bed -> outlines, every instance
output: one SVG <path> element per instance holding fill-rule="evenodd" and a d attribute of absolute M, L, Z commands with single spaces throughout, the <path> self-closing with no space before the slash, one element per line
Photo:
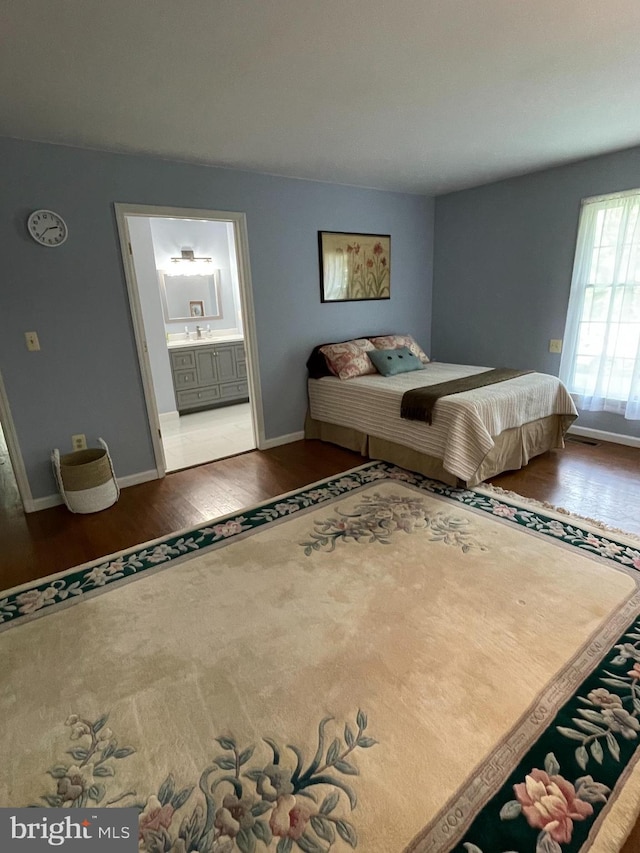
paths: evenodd
<path fill-rule="evenodd" d="M 482 373 L 490 368 L 429 362 L 410 372 L 387 376 L 372 372 L 343 379 L 310 368 L 310 377 L 308 381 L 309 407 L 305 425 L 305 437 L 331 442 L 371 457 L 391 462 L 450 484 L 473 486 L 503 471 L 521 468 L 533 457 L 548 450 L 563 447 L 566 430 L 577 417 L 577 411 L 567 390 L 556 376 L 533 372 L 483 387 L 441 397 L 433 407 L 432 423 L 402 418 L 400 414 L 402 397 L 409 390 Z"/>

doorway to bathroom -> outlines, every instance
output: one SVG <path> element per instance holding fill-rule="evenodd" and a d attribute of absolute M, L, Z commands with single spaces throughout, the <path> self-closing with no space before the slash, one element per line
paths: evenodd
<path fill-rule="evenodd" d="M 257 377 L 255 335 L 244 215 L 235 213 L 116 205 L 117 215 L 148 412 L 159 474 L 199 465 L 256 448 L 261 431 L 261 409 Z"/>

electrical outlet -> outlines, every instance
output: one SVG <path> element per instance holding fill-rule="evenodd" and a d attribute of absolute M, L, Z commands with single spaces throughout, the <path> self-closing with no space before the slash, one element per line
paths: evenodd
<path fill-rule="evenodd" d="M 33 332 L 25 332 L 25 337 L 27 349 L 30 351 L 40 351 L 40 346 L 38 336 L 36 332 L 32 331 Z"/>
<path fill-rule="evenodd" d="M 78 434 L 71 437 L 72 445 L 72 450 L 77 451 L 87 449 L 86 436 L 83 434 Z"/>
<path fill-rule="evenodd" d="M 549 342 L 549 353 L 562 353 L 562 343 L 563 343 L 561 339 L 551 339 Z"/>

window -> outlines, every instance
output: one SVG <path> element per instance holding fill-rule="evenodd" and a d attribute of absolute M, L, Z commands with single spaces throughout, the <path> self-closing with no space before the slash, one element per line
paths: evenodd
<path fill-rule="evenodd" d="M 640 189 L 631 192 L 584 200 L 581 212 L 560 375 L 574 397 L 577 406 L 583 410 L 613 412 L 633 420 L 640 420 Z"/>

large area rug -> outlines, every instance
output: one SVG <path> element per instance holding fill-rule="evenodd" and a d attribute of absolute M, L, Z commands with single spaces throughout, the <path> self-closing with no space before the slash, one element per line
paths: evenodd
<path fill-rule="evenodd" d="M 370 464 L 234 515 L 2 594 L 0 646 L 0 806 L 134 806 L 140 809 L 140 846 L 150 853 L 316 853 L 358 850 L 364 853 L 467 853 L 619 851 L 640 810 L 640 766 L 635 764 L 640 731 L 640 542 L 491 489 L 457 490 L 382 462 Z"/>

